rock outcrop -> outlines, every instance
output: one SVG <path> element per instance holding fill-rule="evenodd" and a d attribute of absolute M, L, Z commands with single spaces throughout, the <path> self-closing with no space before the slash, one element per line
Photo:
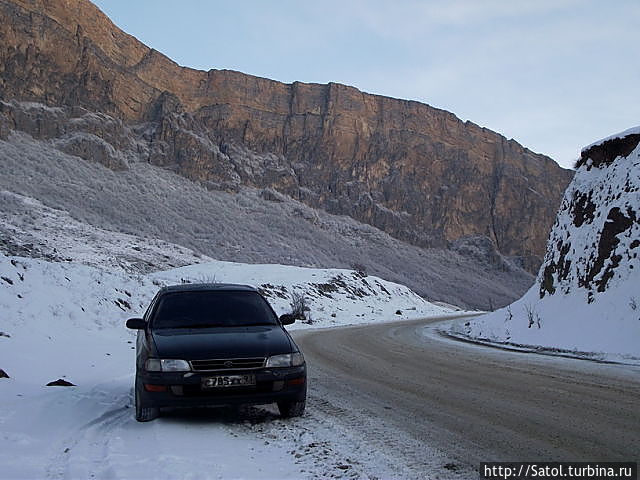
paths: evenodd
<path fill-rule="evenodd" d="M 583 149 L 575 176 L 566 191 L 549 239 L 546 255 L 535 284 L 522 298 L 509 307 L 482 318 L 468 326 L 466 334 L 495 341 L 546 347 L 572 354 L 582 353 L 593 358 L 640 362 L 640 296 L 638 286 L 640 282 L 640 126 L 607 139 Z"/>
<path fill-rule="evenodd" d="M 348 215 L 417 246 L 446 246 L 462 237 L 481 235 L 488 236 L 503 254 L 520 257 L 529 270 L 538 266 L 557 206 L 572 173 L 561 168 L 548 157 L 531 152 L 514 141 L 425 104 L 367 94 L 341 84 L 286 84 L 227 70 L 199 71 L 182 67 L 119 29 L 88 0 L 0 0 L 0 100 L 41 102 L 49 106 L 80 107 L 97 114 L 104 113 L 124 123 L 144 145 L 124 150 L 137 152 L 139 158 L 170 169 L 215 188 L 232 191 L 242 184 L 275 190 L 328 212 Z M 96 157 L 112 168 L 125 168 L 127 161 L 120 140 L 92 133 L 112 146 L 114 150 L 92 137 L 69 137 L 60 142 L 60 149 L 86 157 Z M 0 114 L 0 139 L 8 127 Z M 36 122 L 27 132 L 48 128 Z"/>
<path fill-rule="evenodd" d="M 539 292 L 541 300 L 548 295 L 564 295 L 577 294 L 584 295 L 588 303 L 594 302 L 597 294 L 607 292 L 609 285 L 627 282 L 635 267 L 640 265 L 640 177 L 640 129 L 606 140 L 584 149 L 578 163 L 576 176 L 566 192 L 558 216 L 551 233 L 545 259 L 539 277 Z"/>

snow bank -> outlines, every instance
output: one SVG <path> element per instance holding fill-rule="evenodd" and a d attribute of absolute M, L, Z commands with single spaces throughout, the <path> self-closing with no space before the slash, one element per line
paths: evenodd
<path fill-rule="evenodd" d="M 268 298 L 278 314 L 291 311 L 292 293 L 303 295 L 308 299 L 310 322 L 298 322 L 290 328 L 321 327 L 424 317 L 450 313 L 451 309 L 429 303 L 406 287 L 349 270 L 331 269 L 327 270 L 275 265 L 252 265 L 217 261 L 178 268 L 146 275 L 134 275 L 119 271 L 111 271 L 72 262 L 58 262 L 1 255 L 0 260 L 0 332 L 0 367 L 13 377 L 40 384 L 60 378 L 70 378 L 73 383 L 110 372 L 113 357 L 126 358 L 127 366 L 123 373 L 132 370 L 133 332 L 124 329 L 125 319 L 142 315 L 159 287 L 171 284 L 190 282 L 224 282 L 254 285 Z"/>
<path fill-rule="evenodd" d="M 279 265 L 256 265 L 217 261 L 183 267 L 148 275 L 157 285 L 167 285 L 186 282 L 192 283 L 211 282 L 248 284 L 257 287 L 269 301 L 279 315 L 291 311 L 291 302 L 293 294 L 304 295 L 310 308 L 310 321 L 298 322 L 289 327 L 293 329 L 310 326 L 319 327 L 380 322 L 396 319 L 412 319 L 451 313 L 452 309 L 427 302 L 407 287 L 356 271 L 341 269 L 319 269 Z"/>
<path fill-rule="evenodd" d="M 599 140 L 581 149 L 581 152 L 586 152 L 592 148 L 592 147 L 601 145 L 608 141 L 625 138 L 625 137 L 636 134 L 640 134 L 640 126 L 636 126 L 628 129 L 624 131 L 609 136 Z"/>
<path fill-rule="evenodd" d="M 222 282 L 248 284 L 259 288 L 280 315 L 291 310 L 292 295 L 305 295 L 309 309 L 308 322 L 295 324 L 288 328 L 321 327 L 405 319 L 445 314 L 453 309 L 428 302 L 404 286 L 351 270 L 306 268 L 281 265 L 259 265 L 217 261 L 175 244 L 102 229 L 74 219 L 65 211 L 50 208 L 31 198 L 6 191 L 0 191 L 0 201 L 5 206 L 0 213 L 0 242 L 2 250 L 15 253 L 0 257 L 0 330 L 11 337 L 0 336 L 0 368 L 10 374 L 39 384 L 67 376 L 74 379 L 96 375 L 95 368 L 108 367 L 111 357 L 124 355 L 129 363 L 133 333 L 123 328 L 126 318 L 141 316 L 158 289 L 166 285 L 187 282 Z M 33 354 L 40 351 L 51 352 L 51 357 L 32 373 Z M 84 358 L 84 363 L 78 365 L 77 358 Z"/>
<path fill-rule="evenodd" d="M 459 322 L 454 329 L 458 334 L 492 342 L 539 347 L 582 355 L 596 359 L 640 363 L 640 261 L 638 257 L 640 250 L 640 149 L 636 135 L 640 129 L 632 129 L 586 148 L 573 181 L 567 189 L 549 240 L 545 259 L 534 285 L 522 298 L 510 306 L 466 323 Z M 631 153 L 621 156 L 621 148 Z M 605 141 L 613 142 L 603 147 Z"/>
<path fill-rule="evenodd" d="M 399 466 L 383 453 L 360 449 L 361 443 L 312 408 L 300 419 L 281 420 L 269 407 L 256 408 L 239 417 L 221 409 L 188 417 L 165 417 L 149 424 L 139 424 L 133 417 L 132 390 L 135 365 L 135 332 L 125 328 L 125 319 L 141 315 L 158 289 L 165 284 L 195 281 L 220 281 L 252 284 L 260 288 L 280 314 L 288 310 L 292 292 L 307 295 L 313 324 L 295 323 L 294 328 L 338 325 L 443 314 L 452 309 L 432 305 L 403 286 L 348 270 L 325 270 L 272 265 L 252 265 L 213 261 L 144 275 L 127 273 L 127 268 L 100 268 L 71 261 L 64 262 L 0 255 L 0 367 L 11 378 L 0 378 L 0 478 L 222 478 L 277 479 L 323 478 L 330 471 L 335 478 L 371 478 L 374 472 L 390 479 Z M 44 386 L 58 378 L 73 383 L 74 387 Z M 97 258 L 109 257 L 109 247 L 121 251 L 118 243 L 105 243 L 105 251 Z"/>
<path fill-rule="evenodd" d="M 133 362 L 132 334 L 123 328 L 125 319 L 144 309 L 157 287 L 142 277 L 110 272 L 88 266 L 69 263 L 51 262 L 27 258 L 0 256 L 0 330 L 6 335 L 0 338 L 0 367 L 12 377 L 25 382 L 43 385 L 59 378 L 67 378 L 75 384 L 98 377 L 111 376 L 111 364 L 118 359 Z"/>

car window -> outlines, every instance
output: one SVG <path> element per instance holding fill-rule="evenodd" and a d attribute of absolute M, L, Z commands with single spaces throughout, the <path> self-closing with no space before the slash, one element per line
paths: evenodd
<path fill-rule="evenodd" d="M 193 291 L 189 292 L 174 292 L 163 295 L 159 300 L 153 316 L 152 325 L 153 329 L 172 328 L 197 328 L 260 325 L 277 325 L 277 319 L 273 311 L 264 299 L 257 292 L 211 291 Z"/>

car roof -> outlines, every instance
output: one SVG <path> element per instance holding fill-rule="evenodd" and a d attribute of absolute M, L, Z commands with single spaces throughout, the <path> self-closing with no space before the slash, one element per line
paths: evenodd
<path fill-rule="evenodd" d="M 255 292 L 259 291 L 254 287 L 249 285 L 222 283 L 185 283 L 183 284 L 172 285 L 163 287 L 159 292 L 161 294 L 180 292 L 205 291 L 236 291 Z"/>

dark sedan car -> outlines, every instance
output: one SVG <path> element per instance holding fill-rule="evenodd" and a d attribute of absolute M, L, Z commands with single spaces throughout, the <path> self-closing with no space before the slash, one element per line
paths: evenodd
<path fill-rule="evenodd" d="M 294 322 L 294 317 L 285 313 L 279 319 L 269 304 L 255 288 L 243 285 L 223 284 L 185 284 L 162 288 L 152 301 L 143 318 L 135 318 L 127 320 L 127 327 L 138 330 L 136 350 L 135 411 L 137 421 L 148 421 L 158 417 L 161 408 L 218 405 L 276 403 L 283 417 L 300 416 L 304 412 L 306 400 L 306 367 L 304 358 L 298 347 L 283 326 Z"/>

